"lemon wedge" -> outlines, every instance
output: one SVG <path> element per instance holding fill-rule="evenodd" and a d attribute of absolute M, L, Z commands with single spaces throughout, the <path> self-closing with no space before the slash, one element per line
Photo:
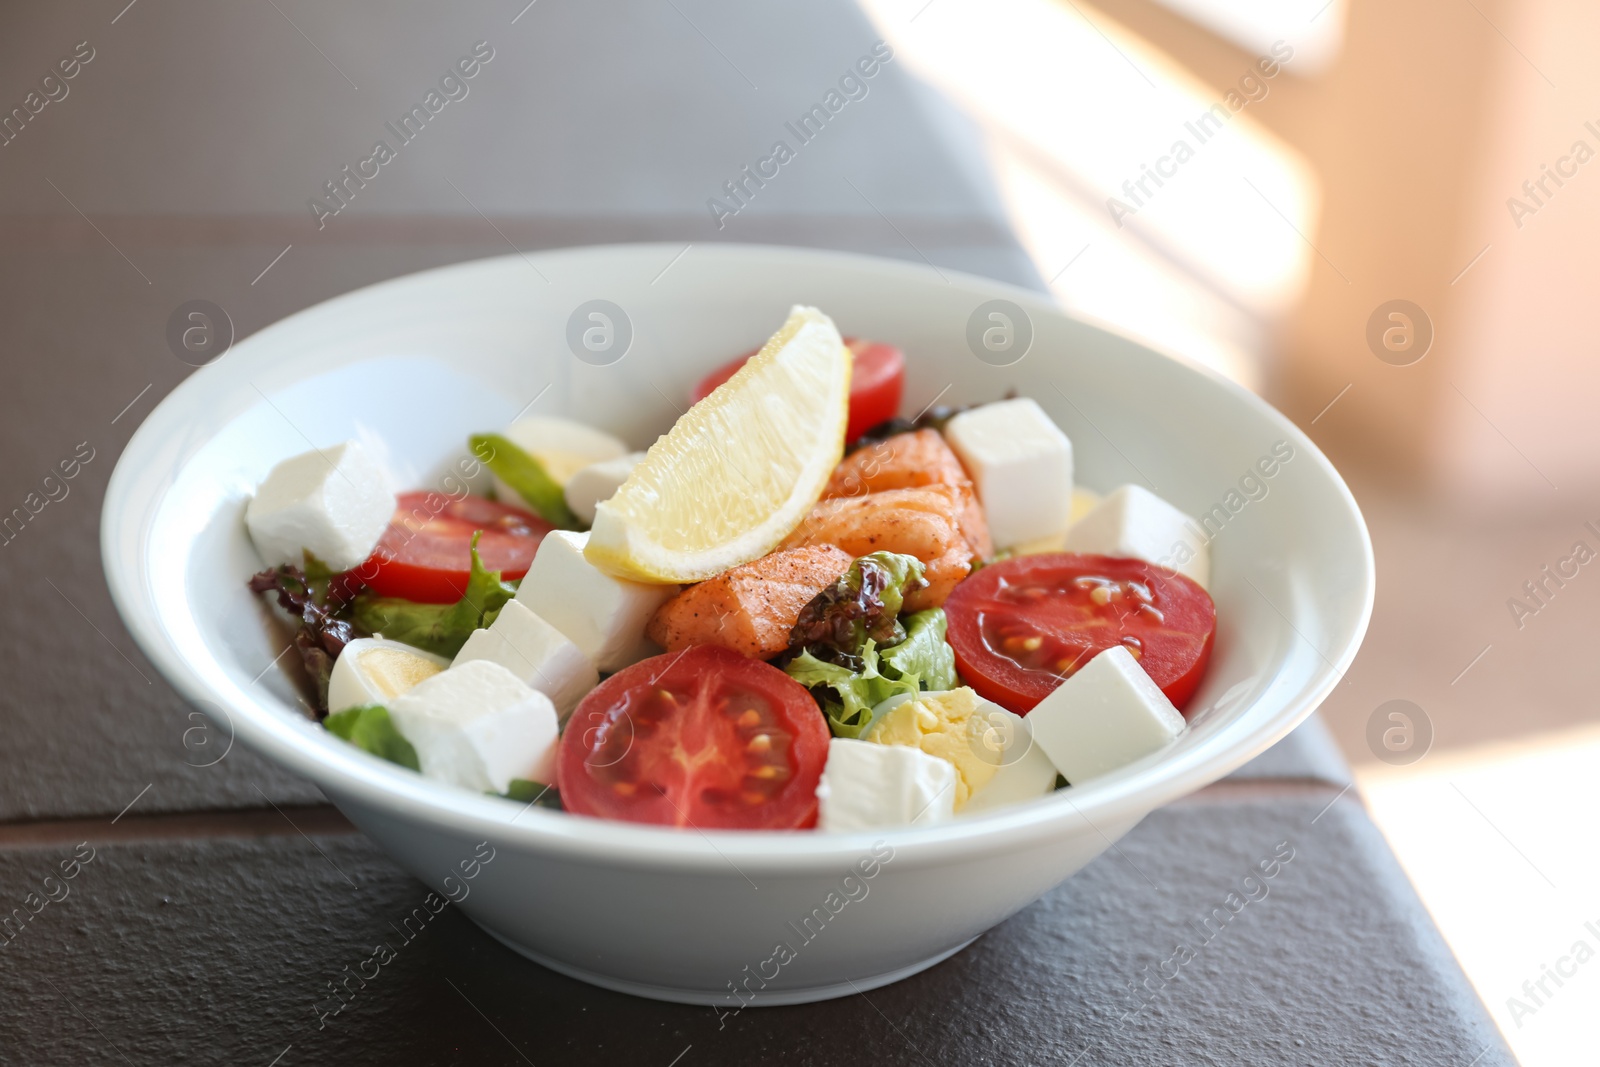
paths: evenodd
<path fill-rule="evenodd" d="M 614 576 L 636 581 L 683 583 L 703 580 L 767 554 L 799 523 L 819 498 L 842 454 L 847 420 L 852 358 L 832 320 L 814 308 L 795 306 L 781 329 L 730 379 L 683 415 L 654 445 L 612 497 L 598 505 L 584 558 Z"/>

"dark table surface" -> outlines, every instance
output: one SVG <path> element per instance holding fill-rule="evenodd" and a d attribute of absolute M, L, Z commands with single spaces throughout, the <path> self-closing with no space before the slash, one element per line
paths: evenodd
<path fill-rule="evenodd" d="M 426 893 L 329 807 L 317 788 L 235 747 L 215 764 L 216 743 L 134 647 L 110 603 L 99 564 L 99 500 L 122 445 L 154 403 L 192 370 L 165 343 L 167 315 L 193 297 L 221 304 L 242 336 L 318 300 L 409 271 L 509 251 L 618 240 L 758 241 L 854 249 L 1040 285 L 1008 229 L 972 130 L 895 64 L 746 209 L 719 229 L 704 204 L 878 38 L 862 15 L 843 1 L 753 8 L 697 1 L 323 7 L 289 0 L 240 7 L 118 2 L 9 11 L 0 16 L 0 100 L 17 100 L 85 40 L 95 55 L 0 153 L 1 511 L 24 502 L 61 458 L 93 453 L 68 489 L 1 545 L 0 903 L 14 917 L 0 945 L 0 1063 L 712 1063 L 1501 1064 L 1511 1059 L 1353 792 L 1345 766 L 1316 720 L 1236 775 L 1153 815 L 1084 872 L 938 967 L 887 988 L 821 1005 L 756 1010 L 722 1021 L 709 1009 L 655 1003 L 591 988 L 518 958 L 448 908 L 337 1016 L 327 985 L 361 960 Z M 306 202 L 477 40 L 496 50 L 470 89 L 347 209 L 320 229 Z M 1210 939 L 1194 930 L 1257 860 L 1286 841 L 1295 854 L 1269 891 Z M 82 867 L 67 896 L 30 911 L 44 876 L 76 855 Z M 1196 949 L 1175 980 L 1152 977 L 1180 940 Z"/>

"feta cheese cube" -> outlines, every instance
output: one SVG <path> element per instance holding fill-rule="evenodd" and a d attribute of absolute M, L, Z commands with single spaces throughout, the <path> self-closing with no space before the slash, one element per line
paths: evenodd
<path fill-rule="evenodd" d="M 555 709 L 547 696 L 528 687 L 506 668 L 486 660 L 477 660 L 443 671 L 396 698 L 388 707 L 396 728 L 416 750 L 423 775 L 478 792 L 506 792 L 514 777 L 548 783 L 554 780 L 559 728 Z"/>
<path fill-rule="evenodd" d="M 597 668 L 572 641 L 520 602 L 513 600 L 506 603 L 490 627 L 473 631 L 453 662 L 457 666 L 476 660 L 488 660 L 507 668 L 524 683 L 550 698 L 560 719 L 564 721 L 582 697 L 598 684 Z"/>
<path fill-rule="evenodd" d="M 515 421 L 504 432 L 504 436 L 537 460 L 551 478 L 564 486 L 577 471 L 592 464 L 626 455 L 629 449 L 623 442 L 613 436 L 573 420 L 547 416 L 532 416 Z M 522 498 L 508 485 L 496 477 L 493 482 L 497 498 L 513 504 Z"/>
<path fill-rule="evenodd" d="M 950 762 L 905 745 L 886 745 L 845 738 L 832 738 L 829 743 L 829 754 L 817 792 L 819 803 L 819 830 L 840 832 L 913 825 L 931 825 L 951 818 L 956 791 L 957 771 Z"/>
<path fill-rule="evenodd" d="M 1210 566 L 1208 543 L 1193 519 L 1150 491 L 1138 485 L 1124 485 L 1110 494 L 1072 526 L 1066 538 L 1066 551 L 1142 559 L 1185 575 L 1204 588 L 1208 586 Z"/>
<path fill-rule="evenodd" d="M 996 548 L 1008 548 L 1054 536 L 1068 529 L 1073 495 L 1073 459 L 1071 442 L 1032 398 L 1019 398 L 984 405 L 957 415 L 945 426 L 944 435 L 974 482 Z"/>
<path fill-rule="evenodd" d="M 589 534 L 555 530 L 545 536 L 515 598 L 571 640 L 603 672 L 613 672 L 662 650 L 645 636 L 645 627 L 656 610 L 680 590 L 674 584 L 647 584 L 616 578 L 596 568 L 583 557 Z"/>
<path fill-rule="evenodd" d="M 1203 589 L 1211 579 L 1211 552 L 1197 522 L 1140 485 L 1125 485 L 1100 502 L 1067 532 L 1067 552 L 1084 552 L 1145 560 L 1188 577 Z"/>
<path fill-rule="evenodd" d="M 388 706 L 393 699 L 448 667 L 450 662 L 443 657 L 395 641 L 378 638 L 360 638 L 348 642 L 336 660 L 329 679 L 328 702 L 330 713 L 371 704 Z"/>
<path fill-rule="evenodd" d="M 1027 716 L 1036 745 L 1074 786 L 1112 771 L 1162 749 L 1176 739 L 1186 728 L 1185 720 L 1124 646 L 1115 646 L 1100 653 L 1047 696 Z"/>
<path fill-rule="evenodd" d="M 354 440 L 334 446 L 297 455 L 278 463 L 262 482 L 246 510 L 246 526 L 259 553 L 269 567 L 283 563 L 302 564 L 305 550 L 336 571 L 351 569 L 368 557 L 392 519 L 397 503 L 381 464 Z"/>
<path fill-rule="evenodd" d="M 569 509 L 583 522 L 592 525 L 597 504 L 610 498 L 644 457 L 644 452 L 636 452 L 588 465 L 575 472 L 565 485 L 564 494 Z"/>
<path fill-rule="evenodd" d="M 961 816 L 977 814 L 1044 796 L 1054 790 L 1058 773 L 1055 766 L 1034 739 L 1028 718 L 1019 717 L 996 704 L 985 701 L 978 712 L 988 724 L 978 740 L 981 746 L 994 749 L 999 766 L 988 782 L 975 790 L 961 808 Z"/>

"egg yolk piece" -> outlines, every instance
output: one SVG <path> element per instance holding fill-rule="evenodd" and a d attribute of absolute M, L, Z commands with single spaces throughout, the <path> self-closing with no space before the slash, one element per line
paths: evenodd
<path fill-rule="evenodd" d="M 864 739 L 879 744 L 907 745 L 952 763 L 958 771 L 954 807 L 959 812 L 971 795 L 989 783 L 1001 766 L 1002 748 L 994 743 L 992 725 L 981 711 L 982 701 L 972 689 L 964 687 L 955 690 L 923 693 L 894 707 L 884 714 Z"/>

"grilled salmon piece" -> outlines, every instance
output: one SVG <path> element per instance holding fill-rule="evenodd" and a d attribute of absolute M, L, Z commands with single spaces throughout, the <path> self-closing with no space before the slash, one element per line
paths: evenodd
<path fill-rule="evenodd" d="M 920 611 L 929 608 L 942 606 L 958 584 L 971 573 L 973 564 L 965 545 L 957 545 L 935 559 L 926 561 L 924 577 L 929 585 L 908 593 L 905 597 L 902 610 L 906 612 Z"/>
<path fill-rule="evenodd" d="M 785 651 L 801 609 L 848 570 L 854 557 L 829 543 L 782 549 L 685 589 L 660 607 L 647 626 L 648 637 L 672 652 L 696 645 L 719 645 L 751 658 L 766 659 Z"/>
<path fill-rule="evenodd" d="M 784 543 L 784 547 L 825 544 L 836 546 L 854 558 L 879 550 L 912 555 L 927 564 L 938 563 L 938 573 L 926 575 L 931 585 L 906 597 L 906 610 L 917 610 L 940 605 L 957 582 L 969 572 L 974 553 L 962 531 L 958 517 L 964 504 L 960 488 L 944 484 L 904 489 L 891 489 L 862 496 L 822 500 Z"/>
<path fill-rule="evenodd" d="M 947 485 L 960 491 L 961 505 L 957 515 L 958 523 L 976 558 L 983 559 L 993 554 L 993 545 L 973 483 L 956 456 L 937 430 L 925 429 L 893 436 L 882 442 L 861 448 L 844 458 L 835 470 L 822 499 L 857 497 L 892 490 Z"/>
<path fill-rule="evenodd" d="M 958 516 L 958 523 L 971 551 L 970 556 L 975 560 L 987 559 L 994 554 L 994 546 L 981 505 L 974 486 L 969 483 L 962 491 L 964 502 Z"/>
<path fill-rule="evenodd" d="M 951 486 L 938 485 L 912 489 L 894 489 L 857 497 L 822 500 L 779 547 L 827 544 L 837 546 L 855 558 L 879 550 L 912 555 L 925 562 L 965 541 L 956 518 L 961 506 L 959 490 Z"/>
<path fill-rule="evenodd" d="M 881 442 L 863 447 L 851 453 L 840 462 L 823 494 L 824 498 L 855 496 L 892 489 L 917 488 L 933 484 L 971 485 L 971 481 L 956 456 L 936 429 L 924 429 L 895 435 Z"/>

